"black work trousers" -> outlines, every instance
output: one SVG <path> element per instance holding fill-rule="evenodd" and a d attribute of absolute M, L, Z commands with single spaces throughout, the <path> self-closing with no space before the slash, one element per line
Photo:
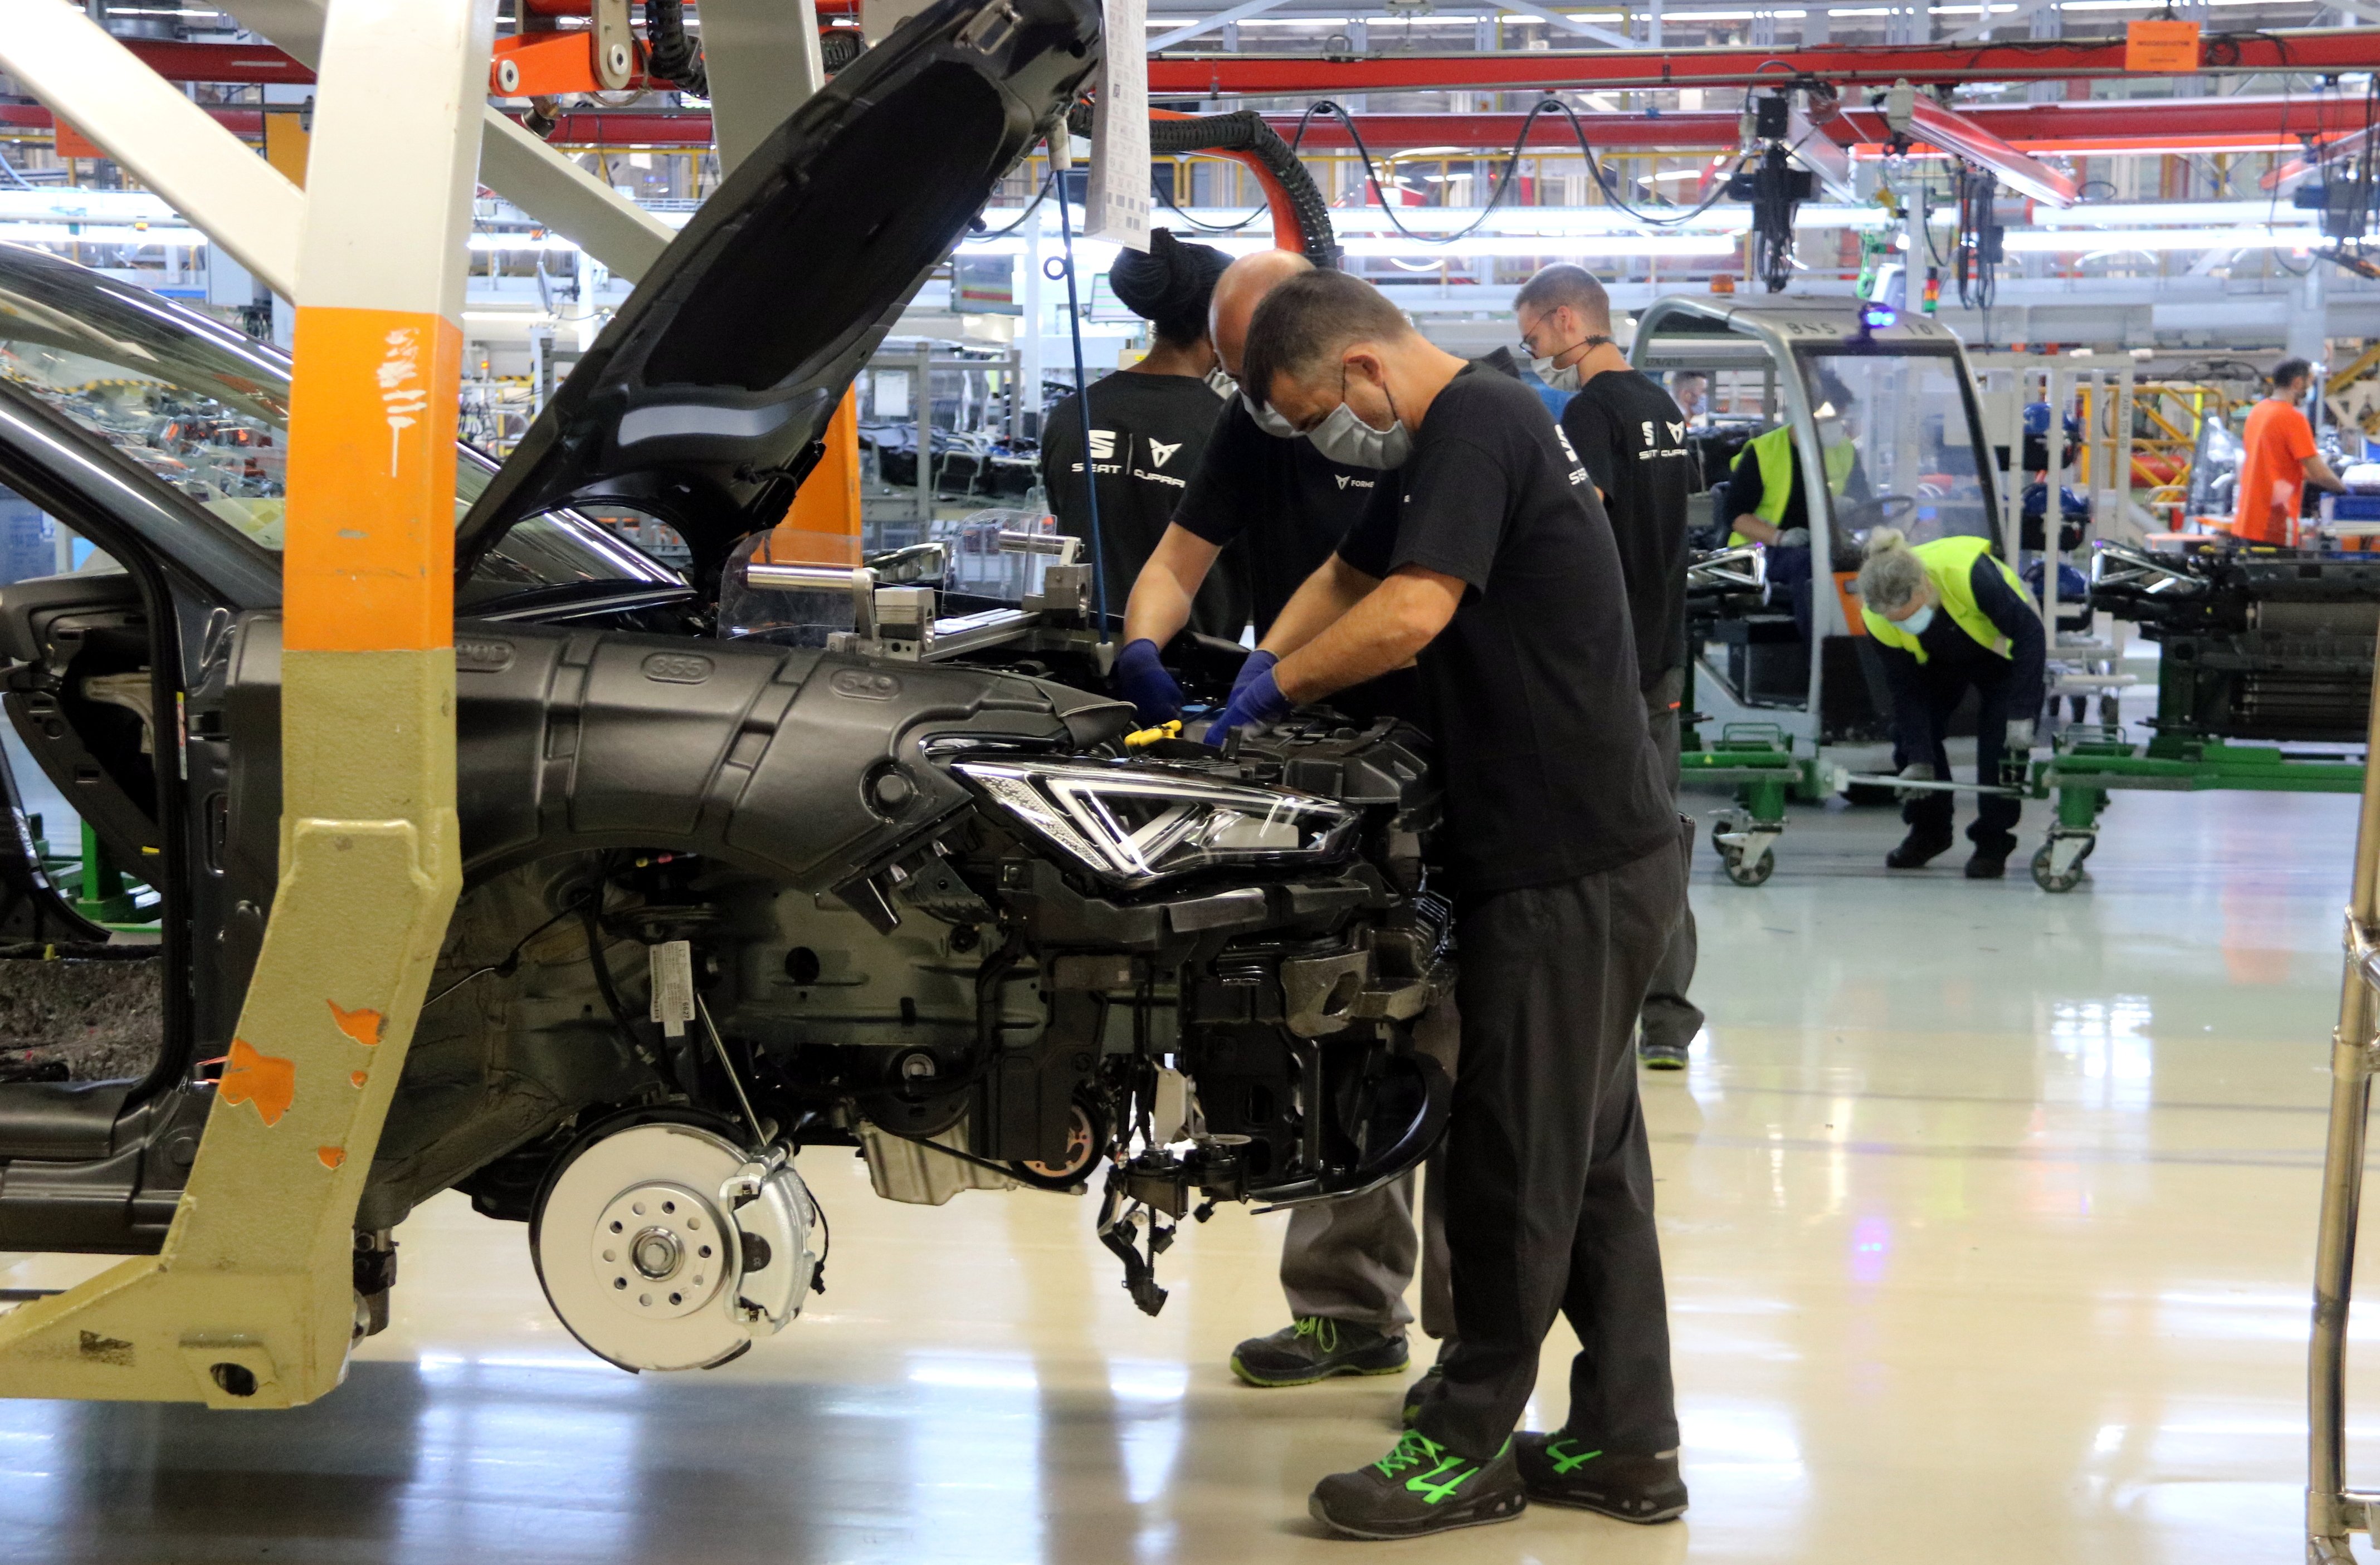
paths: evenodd
<path fill-rule="evenodd" d="M 1678 926 L 1648 987 L 1642 1009 L 1641 1034 L 1645 1044 L 1688 1047 L 1706 1023 L 1705 1013 L 1687 998 L 1698 956 L 1698 932 L 1690 902 L 1682 904 Z M 1662 673 L 1645 693 L 1648 728 L 1669 782 L 1672 805 L 1677 802 L 1682 736 L 1681 706 L 1686 685 L 1686 669 L 1682 665 Z M 1697 827 L 1693 819 L 1682 817 L 1681 825 L 1687 865 L 1691 865 Z"/>
<path fill-rule="evenodd" d="M 1646 1454 L 1675 1450 L 1678 1440 L 1649 1152 L 1640 1108 L 1633 1034 L 1647 984 L 1669 945 L 1684 901 L 1684 855 L 1675 843 L 1628 865 L 1563 882 L 1485 896 L 1460 916 L 1462 1057 L 1448 1134 L 1448 1236 L 1458 1342 L 1444 1361 L 1445 1379 L 1419 1413 L 1420 1432 L 1475 1460 L 1493 1456 L 1512 1431 L 1536 1385 L 1540 1348 L 1558 1311 L 1569 1317 L 1583 1347 L 1572 1365 L 1569 1431 L 1609 1450 Z"/>
<path fill-rule="evenodd" d="M 2008 723 L 2011 716 L 2034 717 L 2034 713 L 2011 714 L 2010 708 L 2011 680 L 2008 660 L 1989 657 L 1965 668 L 1948 667 L 1946 659 L 1918 665 L 1914 691 L 1904 687 L 1899 698 L 1922 700 L 1929 753 L 1911 753 L 1911 742 L 1904 737 L 1896 746 L 1896 769 L 1917 763 L 1929 763 L 1937 780 L 1953 779 L 1944 740 L 1950 719 L 1971 684 L 1977 692 L 1976 782 L 1986 784 L 1998 783 Z M 1977 818 L 1966 832 L 1977 850 L 2003 859 L 2014 851 L 2022 802 L 2012 796 L 1979 795 Z M 1912 829 L 1946 843 L 1952 837 L 1955 794 L 1925 790 L 1904 804 L 1901 817 Z M 1904 722 L 1896 727 L 1904 736 L 1915 725 Z"/>

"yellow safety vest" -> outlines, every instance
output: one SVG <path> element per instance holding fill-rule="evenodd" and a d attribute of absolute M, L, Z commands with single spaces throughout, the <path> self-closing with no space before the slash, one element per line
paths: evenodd
<path fill-rule="evenodd" d="M 1975 560 L 1990 553 L 1989 540 L 1976 537 L 1947 537 L 1912 547 L 1937 595 L 1942 611 L 1976 643 L 2004 658 L 2011 656 L 2010 643 L 1976 604 L 1971 575 Z M 1863 624 L 1868 634 L 1882 644 L 1908 650 L 1923 664 L 1928 658 L 1918 638 L 1871 609 L 1862 607 Z M 2025 588 L 2006 562 L 1993 560 L 2010 588 L 2022 596 Z"/>
<path fill-rule="evenodd" d="M 1791 426 L 1780 426 L 1754 438 L 1741 451 L 1730 470 L 1749 457 L 1757 462 L 1763 487 L 1762 498 L 1753 514 L 1774 528 L 1780 523 L 1790 500 L 1793 478 L 1793 448 Z M 1825 450 L 1824 456 L 1830 495 L 1840 495 L 1856 461 L 1856 449 L 1848 441 Z M 1742 534 L 1731 530 L 1727 546 L 1739 547 L 1749 541 Z"/>

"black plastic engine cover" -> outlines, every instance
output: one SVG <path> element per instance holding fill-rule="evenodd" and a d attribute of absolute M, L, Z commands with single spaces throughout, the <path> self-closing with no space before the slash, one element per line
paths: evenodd
<path fill-rule="evenodd" d="M 474 881 L 537 858 L 606 847 L 652 848 L 704 855 L 815 892 L 834 887 L 887 860 L 943 819 L 970 806 L 972 795 L 918 751 L 928 734 L 963 733 L 1083 746 L 1113 740 L 1134 725 L 1130 706 L 1040 680 L 973 668 L 886 662 L 747 641 L 713 642 L 463 621 L 457 627 L 457 795 L 466 878 Z M 225 867 L 261 909 L 274 887 L 280 808 L 279 618 L 253 613 L 239 625 L 224 709 L 233 755 Z"/>

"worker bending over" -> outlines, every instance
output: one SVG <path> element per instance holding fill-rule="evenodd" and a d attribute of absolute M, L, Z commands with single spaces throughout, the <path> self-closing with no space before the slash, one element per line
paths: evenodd
<path fill-rule="evenodd" d="M 1232 397 L 1172 517 L 1134 585 L 1124 616 L 1125 646 L 1116 664 L 1117 688 L 1149 723 L 1179 716 L 1184 695 L 1160 661 L 1160 649 L 1192 622 L 1191 605 L 1226 550 L 1246 552 L 1255 627 L 1265 635 L 1298 587 L 1332 552 L 1378 494 L 1394 495 L 1379 468 L 1332 460 L 1294 432 L 1267 433 L 1249 401 Z M 1247 1384 L 1269 1388 L 1301 1386 L 1344 1375 L 1397 1375 L 1410 1363 L 1406 1332 L 1415 1318 L 1403 1297 L 1418 1266 L 1422 1275 L 1421 1326 L 1434 1339 L 1452 1335 L 1452 1308 L 1445 1280 L 1442 1193 L 1433 1182 L 1419 1235 L 1415 1219 L 1415 1179 L 1409 1174 L 1368 1195 L 1293 1207 L 1283 1240 L 1280 1274 L 1292 1324 L 1237 1345 L 1230 1366 Z M 1211 291 L 1209 334 L 1226 372 L 1237 374 L 1251 317 L 1268 292 L 1313 265 L 1294 251 L 1273 249 L 1233 261 Z M 1358 717 L 1418 715 L 1418 683 L 1407 670 L 1343 694 L 1336 704 Z M 1451 1066 L 1453 1025 L 1449 1006 L 1433 1008 L 1416 1028 L 1424 1046 Z M 1250 658 L 1243 680 L 1270 666 L 1271 653 Z"/>
<path fill-rule="evenodd" d="M 1515 295 L 1515 321 L 1542 378 L 1579 387 L 1560 416 L 1560 428 L 1588 472 L 1609 516 L 1623 572 L 1647 722 L 1675 807 L 1679 775 L 1681 708 L 1687 681 L 1686 596 L 1688 503 L 1698 465 L 1685 440 L 1687 415 L 1656 382 L 1633 369 L 1613 339 L 1609 300 L 1604 286 L 1583 267 L 1562 262 L 1539 271 Z M 1638 1056 L 1649 1069 L 1682 1070 L 1705 1014 L 1686 998 L 1696 960 L 1696 927 L 1688 906 L 1644 1001 Z M 1686 851 L 1691 855 L 1693 824 L 1686 821 Z"/>
<path fill-rule="evenodd" d="M 2270 393 L 2252 409 L 2243 432 L 2233 534 L 2241 542 L 2293 549 L 2301 546 L 2301 516 L 2306 484 L 2332 492 L 2344 492 L 2345 486 L 2316 450 L 2313 430 L 2301 407 L 2312 381 L 2312 366 L 2303 358 L 2289 358 L 2273 370 Z"/>
<path fill-rule="evenodd" d="M 1225 402 L 1209 380 L 1218 361 L 1208 333 L 1208 299 L 1230 258 L 1211 247 L 1179 243 L 1169 229 L 1154 229 L 1147 253 L 1123 249 L 1108 275 L 1118 300 L 1152 325 L 1152 348 L 1138 363 L 1095 382 L 1090 389 L 1090 464 L 1098 485 L 1100 556 L 1110 601 L 1121 602 L 1156 548 L 1208 443 Z M 1088 540 L 1091 521 L 1085 487 L 1084 416 L 1079 397 L 1071 394 L 1051 407 L 1045 419 L 1042 461 L 1044 488 L 1062 531 Z M 1203 576 L 1185 619 L 1203 633 L 1236 640 L 1248 622 L 1248 596 L 1244 564 L 1234 554 Z"/>
<path fill-rule="evenodd" d="M 2046 640 L 2041 618 L 2015 575 L 1981 537 L 1948 537 L 1911 547 L 1898 529 L 1878 527 L 1870 533 L 1856 585 L 1864 601 L 1863 626 L 1877 647 L 1891 696 L 1897 767 L 1912 781 L 1949 781 L 1951 774 L 1944 742 L 1949 720 L 1970 685 L 1977 694 L 1976 782 L 1988 786 L 1999 782 L 2002 756 L 2030 751 L 2044 695 Z M 1885 859 L 1888 868 L 1919 868 L 1952 845 L 1952 793 L 1913 790 L 1902 809 L 1908 835 Z M 2022 801 L 2012 795 L 1983 794 L 1968 834 L 1975 847 L 1964 868 L 1968 879 L 1998 879 L 2015 844 Z"/>
<path fill-rule="evenodd" d="M 1266 642 L 1281 658 L 1237 694 L 1209 736 L 1264 722 L 1416 658 L 1446 795 L 1445 880 L 1456 897 L 1462 1053 L 1446 1143 L 1451 1277 L 1459 1337 L 1407 1435 L 1380 1461 L 1320 1481 L 1310 1510 L 1336 1533 L 1372 1539 L 1413 1536 L 1514 1517 L 1532 1497 L 1648 1523 L 1684 1510 L 1650 1167 L 1631 1045 L 1640 1001 L 1682 909 L 1684 870 L 1676 819 L 1645 722 L 1618 552 L 1586 472 L 1536 394 L 1516 379 L 1436 348 L 1376 288 L 1342 273 L 1318 271 L 1283 282 L 1256 313 L 1242 389 L 1328 450 L 1369 445 L 1395 473 L 1397 506 L 1374 509 L 1287 606 Z M 1536 1385 L 1540 1344 L 1560 1310 L 1585 1344 L 1572 1365 L 1570 1420 L 1554 1434 L 1513 1435 Z"/>

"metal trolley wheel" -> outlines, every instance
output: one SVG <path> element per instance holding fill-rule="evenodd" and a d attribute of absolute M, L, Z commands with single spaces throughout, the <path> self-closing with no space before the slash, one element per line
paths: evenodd
<path fill-rule="evenodd" d="M 2038 849 L 2031 861 L 2031 872 L 2035 884 L 2046 892 L 2061 893 L 2072 891 L 2085 879 L 2084 865 L 2095 850 L 2096 841 L 2095 836 L 2084 846 L 2074 861 L 2061 873 L 2054 869 L 2050 846 L 2046 843 Z"/>
<path fill-rule="evenodd" d="M 1764 850 L 1756 861 L 1747 865 L 1739 852 L 1728 851 L 1723 855 L 1725 871 L 1731 882 L 1739 886 L 1755 887 L 1765 883 L 1774 871 L 1776 860 L 1773 852 Z"/>

